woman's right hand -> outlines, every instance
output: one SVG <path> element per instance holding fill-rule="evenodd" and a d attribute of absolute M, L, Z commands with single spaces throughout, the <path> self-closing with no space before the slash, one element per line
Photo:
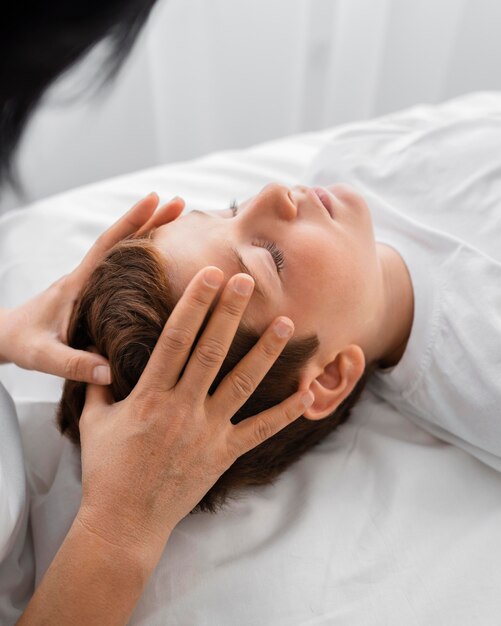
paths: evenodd
<path fill-rule="evenodd" d="M 109 364 L 102 356 L 86 351 L 73 349 L 67 345 L 68 325 L 76 299 L 95 269 L 114 245 L 128 236 L 138 236 L 150 229 L 170 222 L 179 216 L 184 207 L 184 202 L 179 196 L 157 209 L 159 199 L 156 193 L 151 193 L 136 204 L 101 235 L 75 269 L 26 302 L 12 309 L 0 309 L 0 363 L 12 362 L 23 368 L 37 370 L 72 380 L 99 382 L 104 385 L 110 380 Z"/>
<path fill-rule="evenodd" d="M 172 530 L 181 519 L 186 516 L 237 458 L 274 434 L 299 417 L 313 399 L 310 391 L 299 391 L 273 408 L 233 425 L 229 420 L 246 401 L 274 363 L 293 332 L 293 323 L 286 317 L 277 318 L 264 333 L 255 346 L 225 378 L 211 397 L 208 391 L 222 364 L 252 293 L 253 279 L 244 273 L 232 276 L 224 288 L 208 323 L 188 361 L 195 338 L 223 281 L 223 271 L 214 267 L 206 267 L 194 277 L 167 322 L 141 378 L 129 396 L 122 401 L 113 404 L 109 388 L 89 385 L 80 424 L 82 456 L 82 502 L 76 521 L 106 541 L 141 553 L 151 567 L 151 560 L 156 563 Z M 291 329 L 286 336 L 275 331 L 281 325 Z M 247 295 L 234 288 L 238 285 L 251 288 Z"/>

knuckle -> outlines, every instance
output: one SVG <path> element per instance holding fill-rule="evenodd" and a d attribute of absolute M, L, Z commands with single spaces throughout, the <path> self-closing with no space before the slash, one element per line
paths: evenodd
<path fill-rule="evenodd" d="M 131 395 L 131 412 L 134 416 L 134 420 L 137 424 L 141 424 L 152 433 L 157 432 L 158 424 L 158 416 L 161 415 L 169 416 L 170 421 L 174 415 L 174 411 L 160 391 L 150 389 L 146 390 L 141 389 L 136 394 L 134 389 Z"/>
<path fill-rule="evenodd" d="M 255 438 L 258 444 L 270 438 L 273 434 L 273 430 L 270 424 L 265 420 L 261 418 L 256 418 L 255 429 Z"/>
<path fill-rule="evenodd" d="M 266 360 L 275 360 L 279 353 L 277 349 L 277 345 L 269 341 L 263 341 L 260 345 L 260 351 L 263 356 Z"/>
<path fill-rule="evenodd" d="M 225 455 L 228 461 L 228 466 L 232 465 L 235 460 L 248 451 L 248 446 L 241 441 L 237 439 L 235 440 L 231 439 L 226 442 L 226 450 Z"/>
<path fill-rule="evenodd" d="M 82 364 L 82 358 L 79 356 L 71 356 L 66 363 L 65 372 L 65 377 L 70 380 L 75 380 L 79 378 L 81 374 Z"/>
<path fill-rule="evenodd" d="M 152 407 L 157 399 L 157 393 L 144 389 L 141 385 L 137 385 L 132 391 L 129 398 L 132 403 L 134 416 L 139 422 L 148 420 Z"/>
<path fill-rule="evenodd" d="M 246 372 L 241 371 L 239 372 L 235 372 L 231 378 L 231 389 L 235 397 L 239 399 L 244 398 L 250 397 L 255 390 L 256 386 L 255 382 L 252 377 Z"/>
<path fill-rule="evenodd" d="M 191 347 L 194 339 L 191 333 L 187 329 L 181 328 L 167 328 L 165 331 L 165 345 L 167 349 L 173 352 L 182 352 Z"/>
<path fill-rule="evenodd" d="M 198 346 L 195 352 L 196 357 L 203 366 L 210 367 L 217 365 L 223 361 L 226 355 L 226 350 L 220 341 L 213 339 L 207 339 Z"/>
<path fill-rule="evenodd" d="M 29 370 L 33 370 L 36 369 L 38 363 L 39 363 L 43 356 L 44 351 L 41 344 L 37 341 L 32 341 L 29 346 L 28 350 L 26 345 L 22 348 L 25 355 L 25 363 L 24 367 Z"/>
<path fill-rule="evenodd" d="M 299 410 L 294 406 L 289 404 L 283 407 L 282 413 L 284 420 L 287 424 L 291 423 L 297 419 L 302 413 L 305 409 Z"/>
<path fill-rule="evenodd" d="M 231 318 L 239 318 L 242 314 L 243 310 L 240 304 L 230 299 L 230 300 L 225 301 L 222 307 L 222 313 L 227 316 Z"/>
<path fill-rule="evenodd" d="M 201 291 L 196 290 L 191 293 L 190 299 L 192 306 L 197 309 L 203 308 L 203 309 L 207 308 L 210 302 L 207 297 L 207 294 Z"/>

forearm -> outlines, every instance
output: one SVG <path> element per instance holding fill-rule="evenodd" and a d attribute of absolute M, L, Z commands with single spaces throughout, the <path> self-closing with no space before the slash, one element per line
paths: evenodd
<path fill-rule="evenodd" d="M 162 545 L 133 548 L 111 543 L 82 524 L 77 517 L 61 547 L 18 623 L 18 626 L 71 626 L 75 625 L 96 626 L 126 625 L 146 583 L 160 557 Z"/>

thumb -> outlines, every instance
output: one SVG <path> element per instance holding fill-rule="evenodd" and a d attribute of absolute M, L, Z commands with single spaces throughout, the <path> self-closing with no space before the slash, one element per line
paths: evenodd
<path fill-rule="evenodd" d="M 86 387 L 84 406 L 79 421 L 79 426 L 81 441 L 86 439 L 88 433 L 92 432 L 97 421 L 98 421 L 106 415 L 109 408 L 113 403 L 113 398 L 110 388 L 100 385 L 88 384 Z"/>
<path fill-rule="evenodd" d="M 101 410 L 108 407 L 113 404 L 113 397 L 110 388 L 105 386 L 92 384 L 87 384 L 86 391 L 84 409 L 82 414 L 90 411 Z"/>
<path fill-rule="evenodd" d="M 71 380 L 102 385 L 109 385 L 111 382 L 111 371 L 108 363 L 106 359 L 100 355 L 82 350 L 78 350 L 68 347 L 61 343 L 51 343 L 48 347 L 45 353 L 45 361 L 43 371 Z"/>

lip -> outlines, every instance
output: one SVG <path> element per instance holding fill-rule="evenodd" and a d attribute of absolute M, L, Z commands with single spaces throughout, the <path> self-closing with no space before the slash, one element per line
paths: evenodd
<path fill-rule="evenodd" d="M 334 213 L 333 209 L 332 200 L 327 190 L 321 187 L 315 187 L 311 188 L 315 195 L 318 199 L 322 205 L 327 211 L 331 219 L 334 219 Z"/>

